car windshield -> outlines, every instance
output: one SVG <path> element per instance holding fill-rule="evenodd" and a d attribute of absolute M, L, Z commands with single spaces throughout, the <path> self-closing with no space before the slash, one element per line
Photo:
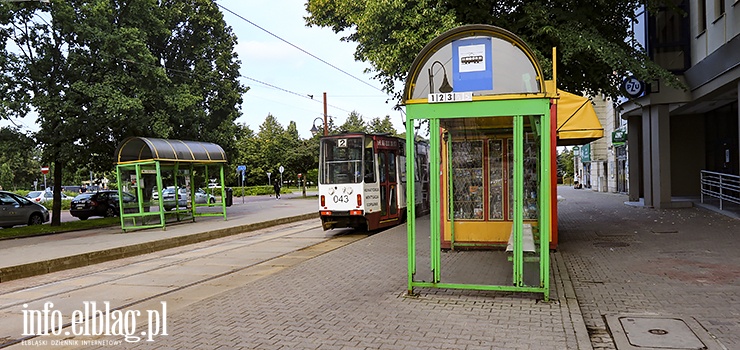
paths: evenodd
<path fill-rule="evenodd" d="M 28 193 L 26 197 L 31 198 L 35 198 L 42 194 L 42 191 L 32 191 Z"/>

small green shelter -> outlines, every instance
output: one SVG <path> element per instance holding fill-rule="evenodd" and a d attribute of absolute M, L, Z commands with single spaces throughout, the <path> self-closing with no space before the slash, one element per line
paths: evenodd
<path fill-rule="evenodd" d="M 124 196 L 119 195 L 121 226 L 123 231 L 156 227 L 166 228 L 166 223 L 190 219 L 194 221 L 197 216 L 222 216 L 226 221 L 226 191 L 224 185 L 224 165 L 227 161 L 224 150 L 218 145 L 213 143 L 140 137 L 131 137 L 126 139 L 118 146 L 115 154 L 117 178 L 119 193 L 128 187 L 137 200 L 135 203 L 124 202 Z M 169 186 L 175 187 L 173 198 L 164 199 L 163 190 Z M 216 199 L 218 194 L 221 198 L 220 202 L 207 201 L 200 203 L 195 199 L 199 196 Z M 220 186 L 207 186 L 214 183 L 217 179 Z M 211 190 L 209 195 L 201 186 Z M 172 210 L 165 210 L 171 206 Z"/>

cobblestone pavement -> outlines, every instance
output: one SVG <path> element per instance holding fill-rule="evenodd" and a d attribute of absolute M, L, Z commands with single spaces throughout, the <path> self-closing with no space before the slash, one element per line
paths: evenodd
<path fill-rule="evenodd" d="M 122 344 L 124 348 L 191 349 L 576 349 L 575 336 L 559 301 L 542 302 L 539 295 L 523 294 L 420 289 L 420 297 L 405 297 L 406 281 L 406 249 L 405 226 L 384 231 L 281 272 L 197 303 L 187 310 L 167 316 L 170 335 L 155 343 Z"/>
<path fill-rule="evenodd" d="M 594 349 L 616 349 L 615 344 L 604 320 L 604 315 L 619 314 L 643 314 L 659 316 L 677 315 L 694 318 L 727 349 L 740 349 L 740 221 L 700 208 L 660 210 L 626 206 L 627 196 L 560 187 L 559 194 L 565 199 L 559 204 L 560 251 L 568 269 Z"/>

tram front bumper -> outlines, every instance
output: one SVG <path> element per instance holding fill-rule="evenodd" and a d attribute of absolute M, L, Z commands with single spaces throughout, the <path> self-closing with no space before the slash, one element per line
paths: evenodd
<path fill-rule="evenodd" d="M 338 211 L 329 211 L 321 210 L 320 214 L 323 229 L 326 230 L 337 228 L 346 228 L 344 227 L 360 228 L 367 223 L 362 210 Z"/>

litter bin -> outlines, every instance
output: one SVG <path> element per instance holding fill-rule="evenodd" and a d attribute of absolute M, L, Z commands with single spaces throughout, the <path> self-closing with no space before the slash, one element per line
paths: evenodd
<path fill-rule="evenodd" d="M 233 202 L 233 189 L 231 188 L 226 188 L 225 191 L 226 192 L 225 205 L 228 207 L 232 206 Z"/>

